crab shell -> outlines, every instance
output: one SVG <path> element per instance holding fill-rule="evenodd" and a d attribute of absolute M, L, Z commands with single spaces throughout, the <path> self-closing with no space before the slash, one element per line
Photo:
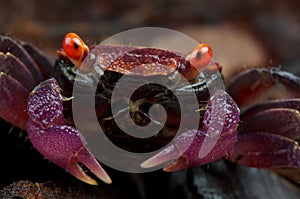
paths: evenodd
<path fill-rule="evenodd" d="M 105 71 L 95 78 L 95 73 L 84 73 L 72 64 L 66 57 L 62 57 L 56 62 L 54 70 L 54 76 L 62 89 L 62 94 L 67 97 L 75 96 L 84 98 L 81 93 L 87 93 L 91 86 L 97 86 L 95 97 L 95 108 L 99 123 L 107 136 L 118 146 L 130 151 L 139 152 L 149 152 L 160 148 L 169 143 L 175 135 L 181 119 L 181 111 L 179 102 L 177 97 L 184 97 L 186 100 L 185 108 L 192 112 L 196 111 L 194 106 L 190 106 L 190 100 L 187 94 L 192 93 L 196 96 L 199 105 L 197 109 L 204 110 L 206 105 L 209 100 L 209 92 L 206 83 L 201 75 L 190 81 L 188 86 L 181 80 L 184 78 L 180 72 L 180 67 L 186 71 L 192 68 L 190 64 L 182 54 L 171 52 L 166 50 L 151 48 L 141 48 L 125 46 L 113 46 L 99 45 L 90 52 L 98 55 L 99 64 L 100 68 L 105 68 Z M 131 109 L 131 117 L 136 124 L 143 126 L 147 125 L 150 121 L 148 114 L 149 108 L 155 104 L 159 104 L 163 106 L 167 114 L 167 119 L 166 123 L 158 134 L 159 139 L 154 137 L 143 139 L 133 137 L 123 132 L 114 121 L 114 116 L 111 111 L 111 97 L 117 83 L 125 75 L 129 76 L 126 80 L 126 87 L 131 88 L 138 84 L 143 84 L 133 94 L 130 99 Z M 72 101 L 64 101 L 65 115 L 69 123 L 73 125 L 72 116 Z M 126 103 L 124 97 L 128 91 L 124 89 L 116 98 L 118 104 Z M 73 93 L 73 86 L 75 79 L 80 82 L 80 89 Z M 169 87 L 163 86 L 153 83 L 147 82 L 161 82 Z M 203 117 L 204 111 L 199 111 L 199 118 Z M 90 116 L 86 115 L 85 117 L 88 122 Z M 122 107 L 117 112 L 123 112 Z M 201 122 L 199 119 L 199 124 L 201 127 Z M 143 136 L 143 132 L 141 132 L 141 137 Z"/>

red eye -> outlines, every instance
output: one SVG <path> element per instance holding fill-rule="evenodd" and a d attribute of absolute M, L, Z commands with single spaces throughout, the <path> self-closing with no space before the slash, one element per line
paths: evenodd
<path fill-rule="evenodd" d="M 179 71 L 186 79 L 191 80 L 198 76 L 201 71 L 209 64 L 212 58 L 212 50 L 210 46 L 206 44 L 200 44 L 186 56 L 186 61 L 188 61 L 190 63 L 191 67 L 178 68 Z"/>
<path fill-rule="evenodd" d="M 212 50 L 210 46 L 206 44 L 199 44 L 189 55 L 189 61 L 193 67 L 194 67 L 199 70 L 200 70 L 206 66 L 208 65 L 212 58 Z"/>
<path fill-rule="evenodd" d="M 88 48 L 83 41 L 77 34 L 73 33 L 69 33 L 64 36 L 62 45 L 63 47 L 63 49 L 66 54 L 71 60 L 75 65 L 81 64 L 81 63 L 87 54 L 88 52 Z"/>

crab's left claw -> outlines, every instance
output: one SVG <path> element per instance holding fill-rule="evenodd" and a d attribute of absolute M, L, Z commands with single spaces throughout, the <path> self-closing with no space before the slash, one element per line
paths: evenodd
<path fill-rule="evenodd" d="M 28 102 L 28 110 L 29 118 L 27 126 L 28 135 L 33 145 L 43 156 L 64 169 L 79 179 L 90 184 L 95 185 L 98 183 L 87 175 L 78 164 L 79 162 L 83 164 L 88 168 L 100 179 L 107 183 L 111 183 L 111 179 L 106 173 L 94 157 L 91 152 L 87 149 L 85 140 L 81 134 L 73 127 L 66 125 L 64 119 L 62 102 L 63 98 L 60 93 L 60 89 L 55 79 L 53 78 L 43 82 L 34 89 L 31 93 Z"/>
<path fill-rule="evenodd" d="M 152 167 L 169 161 L 176 160 L 163 169 L 166 171 L 174 171 L 184 169 L 190 167 L 202 165 L 216 160 L 228 154 L 233 147 L 237 137 L 237 128 L 239 120 L 239 116 L 240 112 L 236 104 L 226 92 L 220 90 L 214 94 L 208 103 L 206 111 L 204 115 L 202 128 L 198 130 L 190 130 L 183 133 L 176 137 L 173 143 L 159 153 L 142 163 L 140 167 L 147 168 Z"/>

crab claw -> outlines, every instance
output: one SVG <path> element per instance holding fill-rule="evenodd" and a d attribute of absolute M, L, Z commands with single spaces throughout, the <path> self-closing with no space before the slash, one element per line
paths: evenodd
<path fill-rule="evenodd" d="M 46 158 L 67 171 L 79 179 L 85 182 L 93 185 L 97 185 L 97 182 L 86 174 L 78 164 L 80 162 L 88 168 L 100 179 L 107 183 L 112 183 L 110 178 L 103 169 L 86 146 L 86 142 L 82 135 L 73 127 L 66 125 L 64 119 L 62 102 L 64 99 L 60 93 L 60 89 L 54 77 L 43 82 L 35 88 L 30 94 L 27 108 L 29 116 L 27 127 L 29 138 L 36 149 Z"/>
<path fill-rule="evenodd" d="M 198 166 L 214 161 L 228 154 L 233 147 L 237 137 L 237 128 L 239 120 L 239 116 L 240 112 L 236 104 L 226 92 L 220 90 L 211 97 L 204 115 L 202 128 L 198 130 L 190 130 L 183 133 L 176 137 L 173 144 L 170 145 L 159 153 L 142 163 L 140 167 L 147 168 L 152 167 L 173 160 L 170 165 L 165 167 L 163 171 L 174 171 L 184 169 L 189 167 Z"/>

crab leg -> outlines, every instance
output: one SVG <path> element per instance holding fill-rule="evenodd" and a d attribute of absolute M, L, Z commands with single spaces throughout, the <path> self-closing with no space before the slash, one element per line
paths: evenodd
<path fill-rule="evenodd" d="M 274 100 L 260 103 L 246 110 L 241 116 L 241 120 L 244 121 L 245 121 L 252 117 L 256 114 L 263 111 L 270 109 L 283 108 L 292 109 L 300 111 L 300 99 L 298 98 L 294 98 L 290 99 L 286 99 Z"/>
<path fill-rule="evenodd" d="M 297 94 L 299 94 L 300 90 L 300 78 L 297 76 L 293 74 L 286 71 L 284 71 L 277 69 L 273 69 L 275 70 L 271 70 L 271 74 L 282 84 L 289 90 Z"/>
<path fill-rule="evenodd" d="M 28 116 L 26 112 L 26 100 L 28 96 L 29 90 L 25 87 L 18 81 L 12 77 L 3 72 L 0 72 L 0 107 L 0 116 L 8 122 L 9 122 L 18 127 L 22 129 L 25 129 L 26 127 Z"/>
<path fill-rule="evenodd" d="M 12 54 L 10 53 L 9 52 L 4 54 L 5 53 L 0 52 L 0 70 L 10 76 L 17 80 L 29 90 L 33 89 L 36 83 L 34 82 L 33 77 L 31 73 L 25 65 L 17 58 Z"/>
<path fill-rule="evenodd" d="M 285 167 L 294 168 L 300 168 L 300 148 L 298 142 L 283 136 L 275 134 L 260 132 L 253 132 L 238 136 L 238 143 L 237 141 L 233 150 L 230 154 L 230 160 L 239 164 L 247 166 L 263 168 L 287 168 Z"/>
<path fill-rule="evenodd" d="M 228 94 L 220 90 L 213 96 L 207 106 L 203 121 L 203 127 L 199 130 L 190 130 L 179 135 L 174 141 L 175 142 L 156 155 L 142 163 L 141 166 L 144 168 L 152 167 L 164 163 L 168 161 L 175 160 L 172 164 L 164 168 L 165 171 L 174 171 L 204 164 L 214 161 L 222 157 L 227 155 L 234 145 L 236 138 L 236 131 L 239 120 L 239 110 L 235 103 Z M 214 129 L 220 122 L 223 122 L 221 132 L 211 132 L 210 129 Z M 209 151 L 205 156 L 201 156 L 200 151 L 208 149 Z M 185 152 L 181 149 L 188 147 Z M 216 114 L 212 114 L 212 110 L 216 111 Z M 192 143 L 187 147 L 187 143 Z M 224 118 L 220 117 L 221 114 Z"/>
<path fill-rule="evenodd" d="M 299 144 L 300 132 L 299 134 L 300 126 L 300 112 L 299 114 L 300 103 L 299 99 L 288 99 L 280 101 L 278 100 L 260 104 L 249 109 L 242 115 L 242 124 L 238 129 L 239 134 L 238 136 L 238 140 L 230 154 L 230 159 L 235 162 L 248 166 L 264 168 L 282 168 L 280 167 L 296 168 L 300 168 L 300 152 Z"/>
<path fill-rule="evenodd" d="M 291 108 L 271 108 L 273 109 L 268 109 L 260 112 L 254 115 L 247 120 L 243 120 L 243 124 L 239 128 L 239 134 L 244 134 L 254 132 L 266 132 L 281 135 L 288 138 L 296 140 L 300 138 L 300 115 L 299 111 Z"/>
<path fill-rule="evenodd" d="M 42 54 L 42 52 L 33 46 L 29 44 L 24 42 L 20 42 L 22 46 L 27 52 L 35 62 L 38 66 L 40 70 L 41 71 L 44 78 L 49 78 L 49 75 L 52 74 L 53 69 L 53 65 L 48 59 L 45 55 Z"/>
<path fill-rule="evenodd" d="M 19 58 L 21 62 L 22 62 L 27 66 L 29 70 L 32 74 L 34 79 L 36 82 L 40 82 L 42 79 L 42 75 L 40 70 L 36 64 L 30 56 L 22 46 L 12 39 L 8 37 L 0 35 L 0 51 L 5 53 L 8 52 L 9 52 Z"/>
<path fill-rule="evenodd" d="M 249 102 L 264 91 L 277 83 L 280 83 L 285 86 L 288 90 L 293 92 L 299 96 L 300 90 L 300 78 L 290 73 L 285 71 L 281 71 L 276 68 L 253 68 L 244 71 L 232 79 L 232 81 L 228 84 L 227 89 L 228 92 L 233 98 L 237 103 L 240 106 L 247 104 Z"/>
<path fill-rule="evenodd" d="M 66 125 L 63 114 L 63 108 L 62 104 L 63 98 L 60 93 L 60 88 L 54 78 L 52 78 L 43 82 L 34 89 L 31 93 L 28 102 L 28 110 L 29 118 L 27 128 L 29 137 L 33 145 L 41 154 L 79 179 L 90 184 L 95 185 L 98 183 L 88 176 L 79 165 L 78 162 L 82 163 L 94 173 L 99 178 L 107 183 L 111 183 L 111 180 L 86 146 L 86 142 L 82 135 L 73 127 Z"/>
<path fill-rule="evenodd" d="M 1 73 L 0 77 L 1 81 L 0 92 L 0 115 L 4 120 L 24 130 L 26 129 L 28 117 L 26 110 L 28 94 L 33 88 L 36 85 L 44 78 L 48 77 L 50 74 L 50 61 L 39 52 L 39 50 L 34 48 L 27 44 L 16 41 L 8 37 L 0 35 L 0 71 Z M 42 75 L 39 67 L 41 67 L 43 72 L 43 76 Z M 44 70 L 45 67 L 49 67 L 49 70 Z"/>
<path fill-rule="evenodd" d="M 32 75 L 25 65 L 17 58 L 13 54 L 9 53 L 5 53 L 0 52 L 0 84 L 1 82 L 0 91 L 0 116 L 8 122 L 22 129 L 26 129 L 26 127 L 28 116 L 26 113 L 26 102 L 28 95 L 29 91 L 34 87 L 35 83 Z"/>

